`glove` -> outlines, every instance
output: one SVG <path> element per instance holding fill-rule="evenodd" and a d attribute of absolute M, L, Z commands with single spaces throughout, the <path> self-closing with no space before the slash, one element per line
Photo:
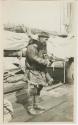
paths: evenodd
<path fill-rule="evenodd" d="M 47 58 L 46 60 L 45 58 L 44 65 L 49 66 L 50 62 Z"/>
<path fill-rule="evenodd" d="M 49 79 L 48 85 L 51 86 L 52 85 L 54 80 L 53 79 L 52 77 L 50 81 Z"/>

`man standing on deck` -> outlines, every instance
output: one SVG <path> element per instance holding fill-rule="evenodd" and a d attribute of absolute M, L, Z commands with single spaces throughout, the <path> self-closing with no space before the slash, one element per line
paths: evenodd
<path fill-rule="evenodd" d="M 38 104 L 39 99 L 38 98 L 43 87 L 44 86 L 46 86 L 46 79 L 48 83 L 52 84 L 53 80 L 49 75 L 47 72 L 46 68 L 49 64 L 49 60 L 45 58 L 45 56 L 47 53 L 47 49 L 46 42 L 48 41 L 49 37 L 49 35 L 45 32 L 43 32 L 38 35 L 38 40 L 31 39 L 27 47 L 26 55 L 26 59 L 25 63 L 26 67 L 25 78 L 28 84 L 28 97 L 27 106 L 27 110 L 30 114 L 34 114 L 34 115 L 42 113 L 45 109 L 39 105 Z"/>

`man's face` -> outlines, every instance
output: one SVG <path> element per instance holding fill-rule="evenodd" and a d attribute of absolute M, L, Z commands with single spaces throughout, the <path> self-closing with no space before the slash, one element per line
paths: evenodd
<path fill-rule="evenodd" d="M 39 37 L 39 40 L 41 44 L 45 45 L 47 40 L 49 39 L 45 37 Z"/>

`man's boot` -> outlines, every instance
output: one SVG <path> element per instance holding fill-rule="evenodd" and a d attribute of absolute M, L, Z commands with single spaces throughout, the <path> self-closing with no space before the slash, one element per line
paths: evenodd
<path fill-rule="evenodd" d="M 34 109 L 41 111 L 44 111 L 46 109 L 38 104 L 40 104 L 40 93 L 43 87 L 43 85 L 39 84 L 39 86 L 37 88 L 37 93 L 35 97 L 34 95 L 34 104 L 33 102 L 34 106 Z"/>
<path fill-rule="evenodd" d="M 28 105 L 27 103 L 26 109 L 28 113 L 29 114 L 34 115 L 38 114 L 37 113 L 33 106 L 33 96 L 30 96 L 28 100 Z"/>
<path fill-rule="evenodd" d="M 34 104 L 34 109 L 41 111 L 45 111 L 45 108 L 40 105 L 39 100 L 39 96 L 34 97 L 37 98 L 34 100 L 36 100 Z"/>
<path fill-rule="evenodd" d="M 27 112 L 32 115 L 37 115 L 43 113 L 45 111 L 38 105 L 36 105 L 36 97 L 34 96 L 32 96 L 32 100 L 31 104 L 27 106 Z"/>

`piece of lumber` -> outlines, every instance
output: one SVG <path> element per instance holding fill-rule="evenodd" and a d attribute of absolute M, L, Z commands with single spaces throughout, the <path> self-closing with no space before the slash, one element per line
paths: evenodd
<path fill-rule="evenodd" d="M 14 92 L 15 92 L 22 89 L 26 87 L 26 83 L 24 82 L 23 82 L 19 84 L 14 84 L 6 87 L 5 85 L 4 90 L 4 94 L 8 94 Z"/>
<path fill-rule="evenodd" d="M 56 84 L 46 88 L 46 91 L 50 91 L 50 90 L 54 89 L 63 85 L 63 83 L 59 83 L 57 84 Z"/>

